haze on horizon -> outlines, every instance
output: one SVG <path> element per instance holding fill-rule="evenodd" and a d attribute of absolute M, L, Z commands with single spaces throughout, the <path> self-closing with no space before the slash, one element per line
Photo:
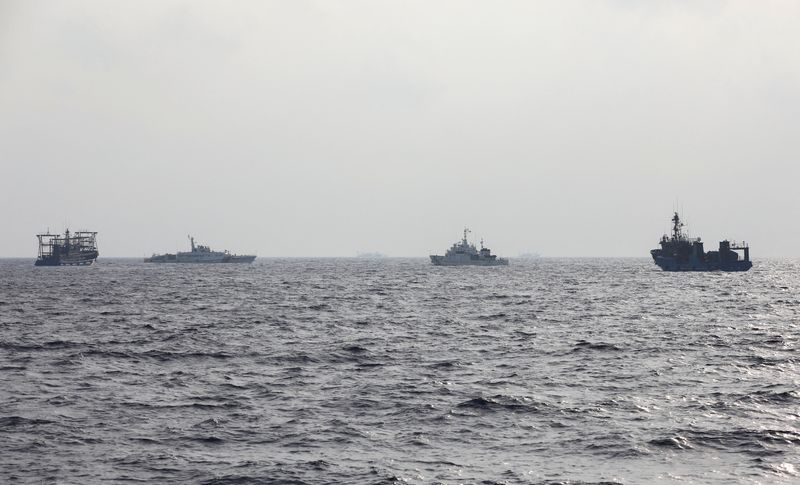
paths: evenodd
<path fill-rule="evenodd" d="M 724 237 L 749 241 L 753 257 L 796 256 L 800 237 L 800 200 L 797 196 L 800 104 L 800 2 L 776 1 L 444 1 L 319 0 L 215 2 L 166 0 L 133 2 L 25 0 L 0 3 L 0 210 L 3 226 L 0 255 L 33 257 L 36 253 L 35 233 L 85 228 L 97 231 L 101 256 L 139 256 L 185 248 L 187 233 L 216 248 L 268 256 L 351 256 L 360 251 L 377 251 L 395 256 L 420 256 L 445 251 L 467 225 L 502 257 L 530 251 L 549 256 L 647 256 L 667 227 L 677 199 L 694 235 L 701 235 L 711 249 Z"/>

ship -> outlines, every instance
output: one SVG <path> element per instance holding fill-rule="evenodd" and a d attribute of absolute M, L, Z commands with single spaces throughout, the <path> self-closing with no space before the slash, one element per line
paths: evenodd
<path fill-rule="evenodd" d="M 718 251 L 711 251 L 705 252 L 701 238 L 689 238 L 682 230 L 684 225 L 681 221 L 679 214 L 675 212 L 672 218 L 672 235 L 663 235 L 660 241 L 660 248 L 651 250 L 651 254 L 656 265 L 666 271 L 748 271 L 752 266 L 749 251 L 749 247 L 744 241 L 740 244 L 726 240 L 720 241 Z M 740 258 L 739 251 L 743 253 Z"/>
<path fill-rule="evenodd" d="M 80 231 L 72 233 L 66 228 L 64 235 L 51 234 L 48 229 L 47 233 L 37 235 L 39 243 L 38 257 L 35 262 L 35 266 L 87 266 L 93 264 L 99 255 L 96 243 L 96 232 Z"/>
<path fill-rule="evenodd" d="M 191 251 L 187 252 L 183 252 L 160 254 L 154 254 L 150 257 L 144 259 L 144 262 L 151 263 L 251 263 L 256 259 L 256 255 L 240 255 L 232 254 L 228 251 L 214 251 L 208 246 L 195 243 L 194 237 L 189 236 Z"/>
<path fill-rule="evenodd" d="M 362 259 L 382 259 L 387 258 L 387 255 L 379 252 L 361 252 L 357 253 L 356 257 Z"/>
<path fill-rule="evenodd" d="M 465 227 L 462 240 L 454 244 L 446 252 L 444 256 L 438 255 L 430 255 L 431 262 L 435 265 L 440 266 L 463 266 L 467 265 L 480 266 L 495 266 L 508 265 L 508 259 L 502 258 L 492 255 L 489 248 L 484 247 L 483 239 L 480 241 L 481 247 L 479 251 L 475 245 L 469 243 L 467 237 L 469 230 Z"/>
<path fill-rule="evenodd" d="M 523 252 L 518 255 L 517 259 L 528 260 L 538 259 L 542 257 L 539 253 L 535 252 Z"/>

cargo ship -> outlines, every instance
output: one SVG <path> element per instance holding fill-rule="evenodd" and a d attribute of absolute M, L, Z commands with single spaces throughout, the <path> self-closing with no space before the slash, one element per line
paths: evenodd
<path fill-rule="evenodd" d="M 431 263 L 438 266 L 463 266 L 467 265 L 478 266 L 495 266 L 508 265 L 508 259 L 502 258 L 492 255 L 489 248 L 484 247 L 483 240 L 480 241 L 481 247 L 479 251 L 475 245 L 468 242 L 467 237 L 469 230 L 465 227 L 462 240 L 454 244 L 446 252 L 444 256 L 440 255 L 430 255 Z"/>
<path fill-rule="evenodd" d="M 720 241 L 718 251 L 704 251 L 703 244 L 700 238 L 689 238 L 682 230 L 684 225 L 681 221 L 679 214 L 675 211 L 672 221 L 673 225 L 671 235 L 663 235 L 660 241 L 661 248 L 650 250 L 655 264 L 666 271 L 747 271 L 753 266 L 750 260 L 749 247 L 746 243 L 739 244 L 726 240 Z M 737 252 L 742 251 L 742 258 Z"/>
<path fill-rule="evenodd" d="M 144 262 L 153 263 L 251 263 L 256 259 L 256 255 L 240 255 L 232 254 L 228 251 L 214 251 L 208 246 L 197 244 L 192 236 L 189 236 L 190 241 L 191 251 L 187 252 L 179 252 L 172 254 L 168 253 L 159 255 L 155 254 L 148 258 L 144 258 Z"/>
<path fill-rule="evenodd" d="M 70 233 L 69 229 L 66 229 L 64 235 L 46 233 L 37 235 L 39 246 L 38 257 L 35 262 L 35 266 L 85 266 L 93 264 L 99 255 L 96 243 L 96 236 L 97 232 L 81 231 Z"/>

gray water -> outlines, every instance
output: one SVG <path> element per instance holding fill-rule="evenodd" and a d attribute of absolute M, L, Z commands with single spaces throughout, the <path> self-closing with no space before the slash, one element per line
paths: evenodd
<path fill-rule="evenodd" d="M 251 265 L 148 265 L 132 260 L 102 260 L 88 268 L 34 268 L 31 260 L 0 260 L 0 482 L 73 483 L 560 483 L 787 483 L 800 481 L 798 354 L 800 262 L 793 260 L 757 261 L 749 273 L 663 273 L 647 259 L 547 259 L 511 262 L 511 267 L 433 267 L 424 259 L 262 259 Z"/>

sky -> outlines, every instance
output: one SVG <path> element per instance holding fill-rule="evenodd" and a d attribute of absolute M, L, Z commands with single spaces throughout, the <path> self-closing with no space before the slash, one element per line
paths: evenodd
<path fill-rule="evenodd" d="M 676 207 L 682 210 L 691 236 L 701 236 L 711 248 L 722 238 L 748 241 L 753 257 L 797 257 L 800 244 L 800 1 L 462 0 L 122 1 L 3 0 L 0 11 L 0 257 L 36 257 L 36 233 L 72 228 L 97 230 L 101 256 L 140 256 L 186 249 L 188 233 L 211 247 L 262 256 L 350 256 L 371 250 L 398 257 L 440 254 L 459 238 L 466 225 L 501 257 L 534 251 L 546 256 L 650 256 Z"/>

